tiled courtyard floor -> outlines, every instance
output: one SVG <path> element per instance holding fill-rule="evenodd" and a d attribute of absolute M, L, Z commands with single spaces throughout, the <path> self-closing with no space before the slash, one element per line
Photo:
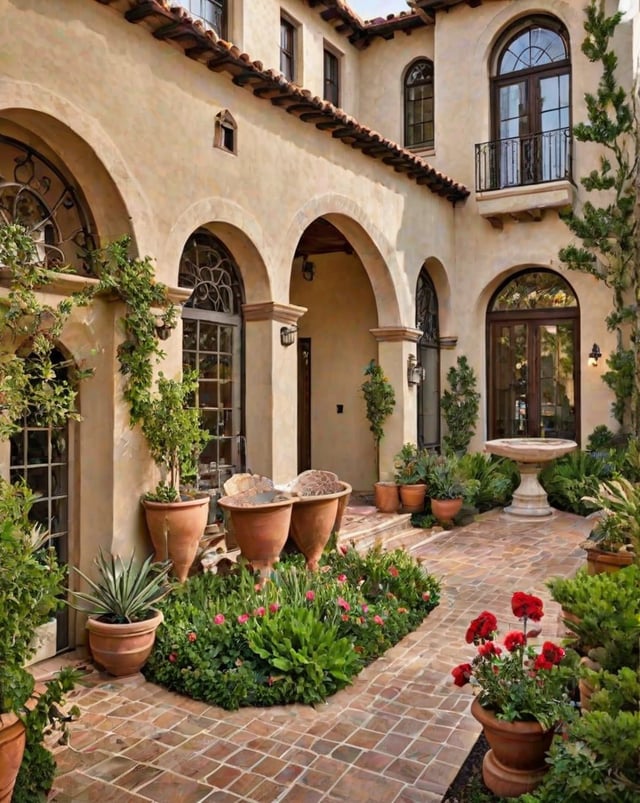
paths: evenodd
<path fill-rule="evenodd" d="M 470 619 L 486 608 L 497 614 L 501 633 L 517 626 L 509 609 L 512 591 L 522 590 L 540 595 L 546 602 L 542 636 L 550 638 L 562 633 L 558 605 L 550 600 L 543 581 L 553 575 L 570 575 L 585 561 L 579 545 L 590 531 L 590 522 L 557 511 L 546 519 L 518 519 L 502 513 L 490 513 L 468 526 L 430 535 L 417 529 L 393 536 L 393 546 L 401 545 L 423 558 L 428 569 L 443 581 L 442 603 L 417 630 L 360 674 L 355 683 L 318 708 L 292 706 L 229 712 L 170 693 L 138 676 L 119 681 L 93 670 L 71 696 L 83 713 L 72 726 L 71 745 L 57 748 L 58 775 L 49 800 L 59 803 L 70 801 L 185 803 L 247 801 L 251 802 L 322 803 L 439 803 L 481 730 L 469 713 L 470 696 L 451 684 L 450 669 L 470 656 L 463 637 Z M 372 523 L 382 514 L 349 507 L 345 529 L 360 527 L 370 513 Z M 60 659 L 38 667 L 43 674 Z"/>

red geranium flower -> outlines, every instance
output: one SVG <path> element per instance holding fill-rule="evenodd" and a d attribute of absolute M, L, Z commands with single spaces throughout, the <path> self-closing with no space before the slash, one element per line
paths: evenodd
<path fill-rule="evenodd" d="M 394 578 L 399 576 L 399 571 L 395 566 L 391 566 L 389 569 L 389 574 Z"/>
<path fill-rule="evenodd" d="M 527 639 L 524 632 L 520 631 L 511 631 L 505 635 L 504 642 L 506 649 L 510 652 L 512 652 L 518 648 L 526 645 Z"/>
<path fill-rule="evenodd" d="M 525 617 L 534 621 L 540 621 L 543 615 L 543 601 L 538 597 L 522 592 L 514 592 L 512 599 L 512 609 L 514 616 L 520 619 Z"/>
<path fill-rule="evenodd" d="M 565 650 L 561 647 L 549 641 L 543 643 L 541 654 L 543 657 L 553 665 L 559 664 L 565 656 Z"/>
<path fill-rule="evenodd" d="M 187 635 L 189 642 L 193 643 L 194 642 L 197 640 L 197 634 L 194 632 L 192 631 Z"/>
<path fill-rule="evenodd" d="M 466 643 L 476 643 L 480 640 L 485 640 L 490 638 L 493 633 L 497 630 L 497 620 L 494 614 L 484 611 L 471 622 L 466 634 Z"/>
<path fill-rule="evenodd" d="M 500 655 L 502 651 L 501 647 L 497 645 L 492 641 L 487 641 L 478 646 L 478 652 L 481 656 L 485 657 L 489 657 L 495 655 Z"/>
<path fill-rule="evenodd" d="M 453 669 L 451 673 L 454 679 L 454 684 L 460 687 L 464 686 L 470 679 L 472 672 L 472 666 L 468 662 L 457 666 Z"/>

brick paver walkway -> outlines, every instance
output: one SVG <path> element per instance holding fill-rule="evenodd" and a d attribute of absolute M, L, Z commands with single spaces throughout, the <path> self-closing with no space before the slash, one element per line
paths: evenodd
<path fill-rule="evenodd" d="M 486 608 L 497 614 L 501 633 L 517 626 L 510 611 L 510 596 L 516 589 L 538 594 L 546 601 L 542 635 L 550 639 L 562 632 L 558 605 L 551 602 L 543 581 L 553 575 L 571 575 L 585 560 L 578 546 L 588 533 L 590 523 L 573 515 L 555 512 L 550 518 L 520 520 L 503 513 L 490 513 L 471 525 L 431 535 L 419 530 L 408 531 L 392 539 L 424 559 L 427 569 L 442 579 L 442 603 L 417 630 L 360 674 L 353 684 L 316 709 L 299 705 L 231 712 L 187 699 L 145 682 L 140 675 L 120 681 L 93 670 L 71 696 L 83 714 L 72 726 L 71 745 L 56 748 L 58 775 L 49 800 L 64 803 L 68 801 L 187 803 L 233 801 L 299 803 L 439 803 L 481 730 L 469 713 L 470 696 L 451 685 L 450 669 L 470 656 L 463 637 L 470 619 Z M 37 667 L 43 674 L 53 663 Z"/>

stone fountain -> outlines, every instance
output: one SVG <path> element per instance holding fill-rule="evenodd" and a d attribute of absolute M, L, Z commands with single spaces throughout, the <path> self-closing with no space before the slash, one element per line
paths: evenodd
<path fill-rule="evenodd" d="M 514 493 L 512 504 L 504 511 L 513 515 L 527 517 L 537 517 L 548 516 L 553 512 L 548 503 L 547 494 L 539 482 L 537 476 L 543 465 L 578 448 L 577 442 L 571 440 L 547 438 L 503 438 L 485 442 L 485 451 L 495 455 L 512 459 L 517 463 L 521 478 L 520 484 Z"/>

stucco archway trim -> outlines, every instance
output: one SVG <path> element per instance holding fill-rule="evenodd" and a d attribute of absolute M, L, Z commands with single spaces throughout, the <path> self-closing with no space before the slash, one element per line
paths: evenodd
<path fill-rule="evenodd" d="M 199 228 L 205 228 L 220 238 L 232 254 L 240 270 L 248 304 L 259 303 L 272 298 L 271 282 L 263 255 L 266 250 L 262 229 L 255 218 L 244 210 L 241 206 L 222 197 L 212 196 L 195 202 L 181 212 L 176 218 L 162 248 L 164 266 L 172 284 L 177 282 L 178 271 L 185 244 L 190 236 Z"/>
<path fill-rule="evenodd" d="M 8 120 L 12 119 L 12 111 L 35 116 L 26 122 L 20 117 L 19 124 L 32 130 L 57 153 L 68 168 L 73 172 L 74 166 L 68 155 L 60 154 L 57 139 L 50 124 L 46 124 L 44 116 L 51 118 L 87 146 L 104 169 L 123 203 L 139 253 L 153 252 L 153 217 L 150 205 L 134 175 L 129 169 L 116 145 L 99 123 L 88 112 L 40 85 L 0 78 L 0 117 L 5 116 Z M 38 116 L 42 116 L 43 125 L 38 125 Z"/>
<path fill-rule="evenodd" d="M 413 309 L 408 287 L 401 289 L 395 285 L 392 277 L 403 275 L 397 261 L 395 249 L 383 233 L 355 201 L 341 194 L 330 193 L 311 199 L 299 209 L 285 235 L 281 262 L 292 262 L 295 248 L 307 226 L 315 220 L 321 217 L 332 223 L 347 239 L 361 261 L 370 282 L 376 303 L 379 326 L 397 326 L 402 323 L 398 296 L 402 293 L 406 294 L 402 308 Z"/>

